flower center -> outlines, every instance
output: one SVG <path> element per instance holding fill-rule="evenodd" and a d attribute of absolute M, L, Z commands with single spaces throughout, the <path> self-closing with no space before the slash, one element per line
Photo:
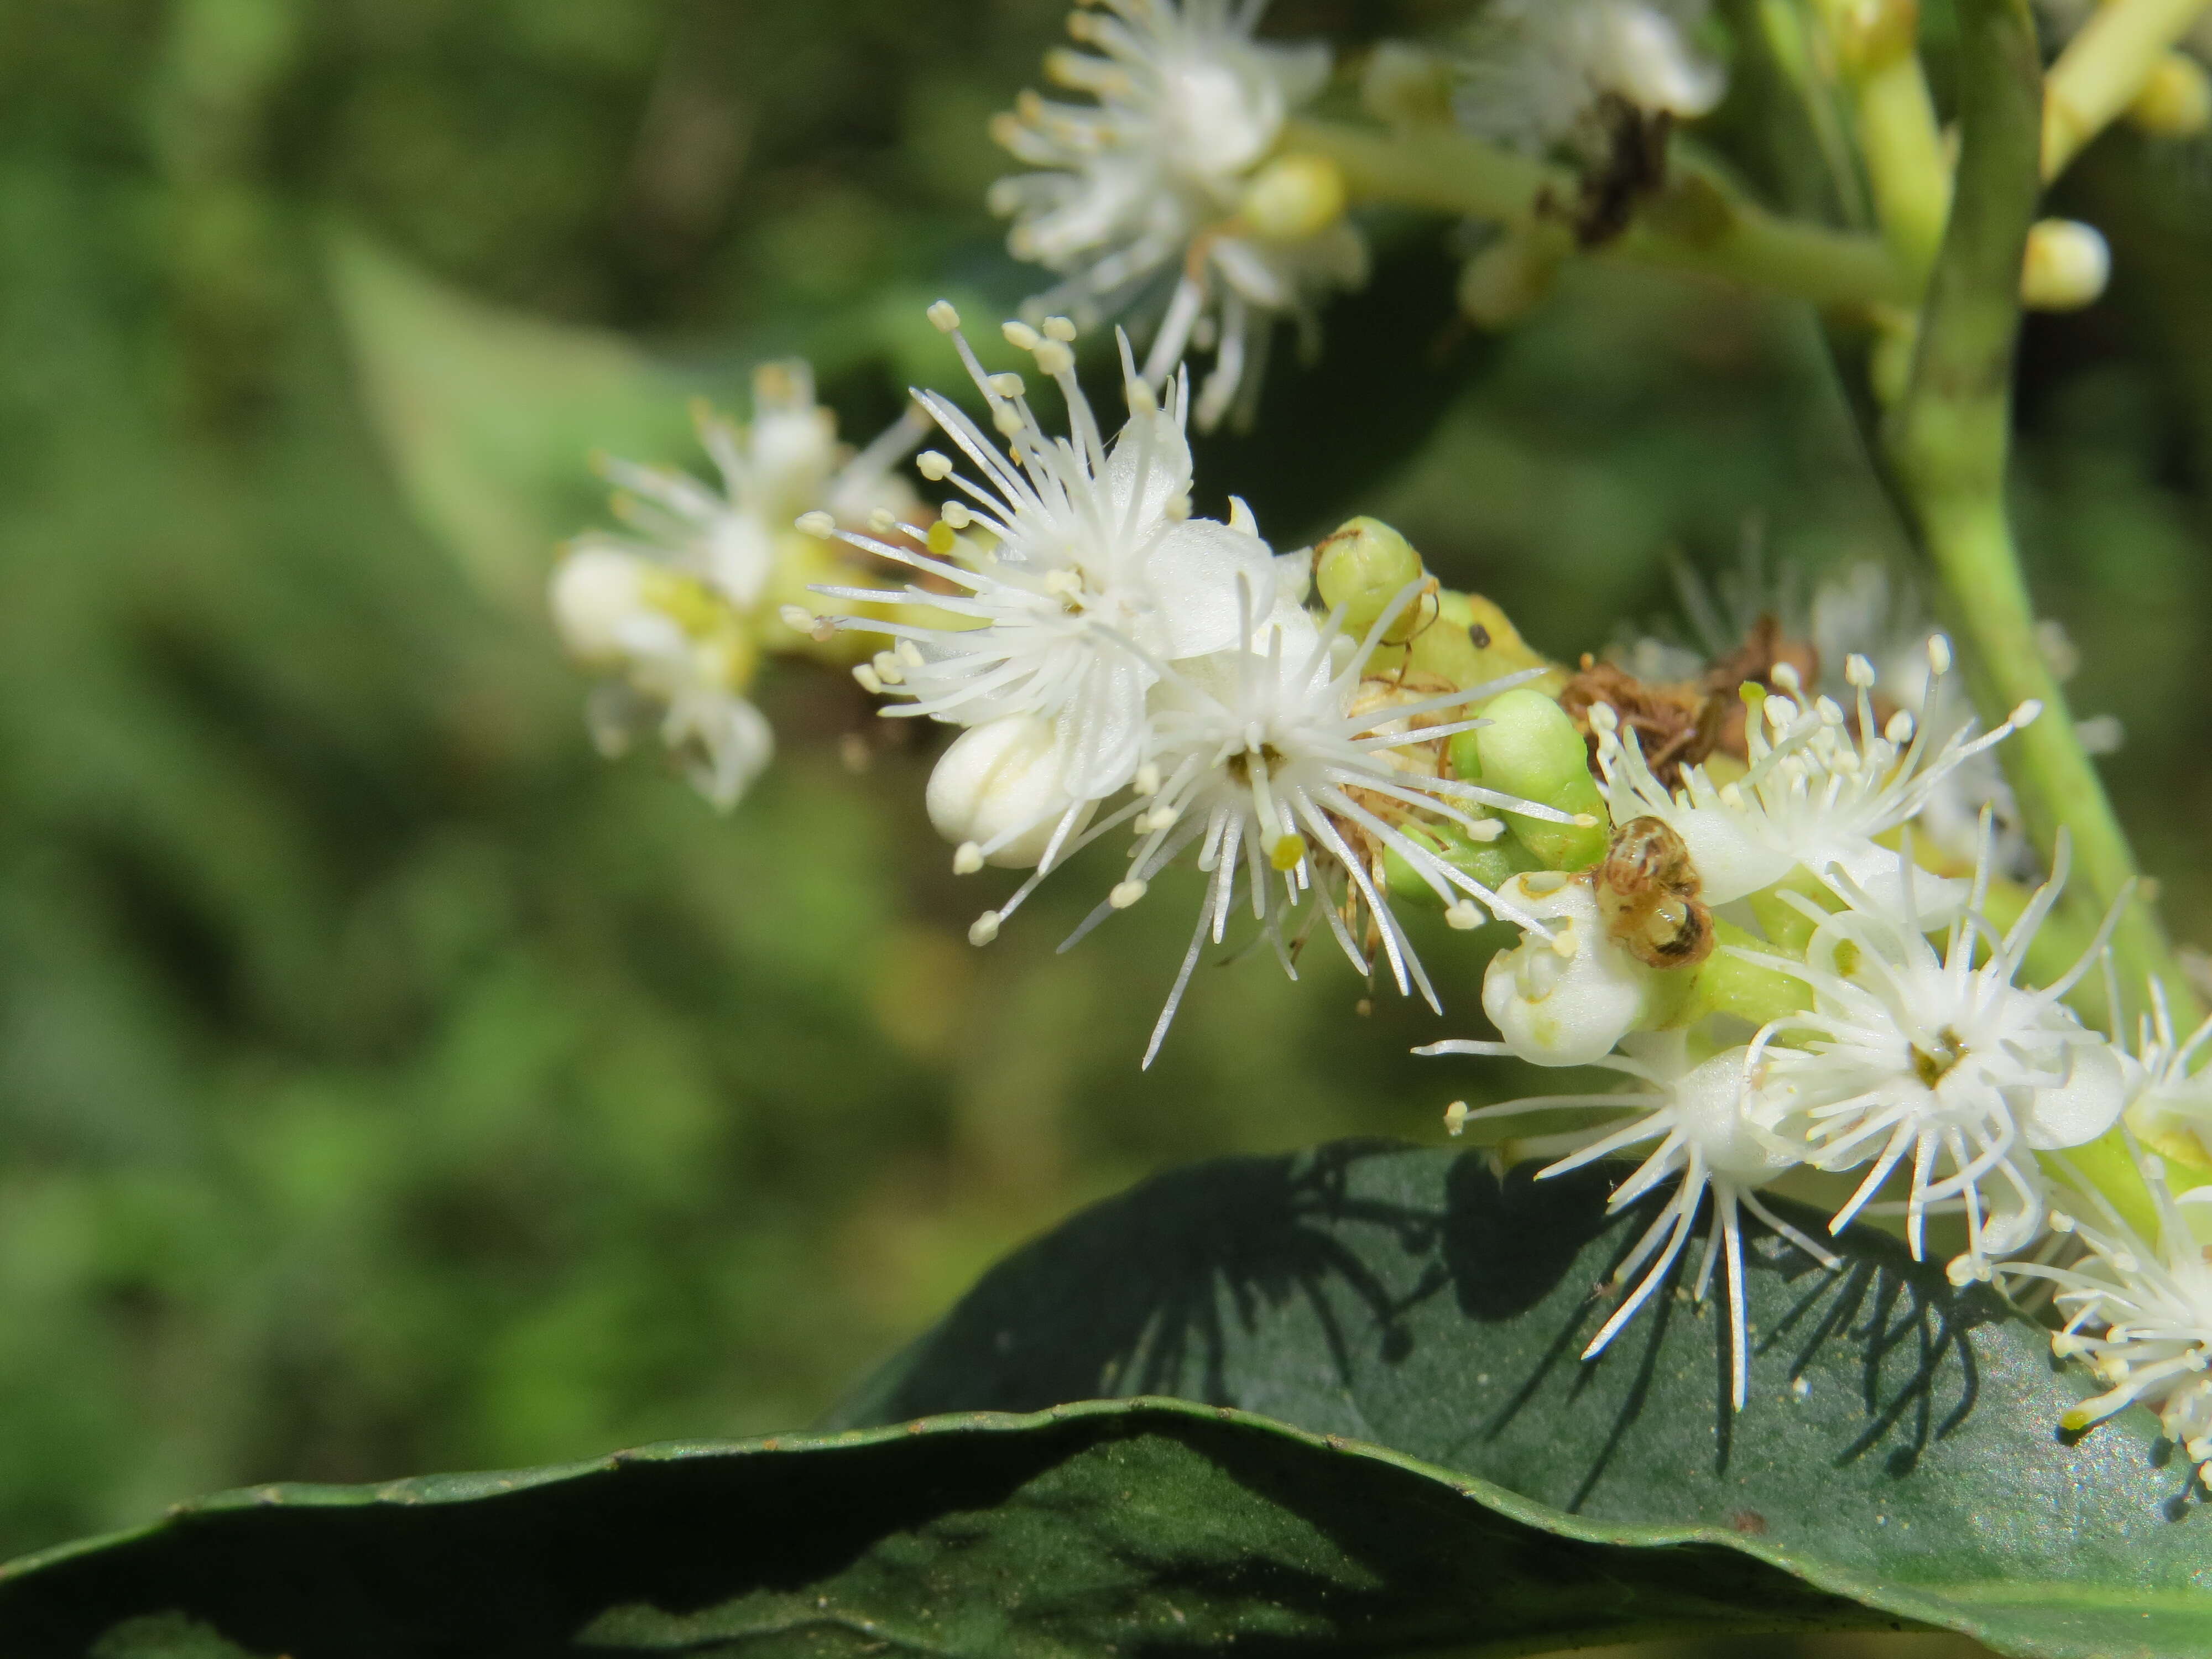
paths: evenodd
<path fill-rule="evenodd" d="M 1942 1078 L 1964 1058 L 1967 1050 L 1953 1028 L 1946 1026 L 1938 1034 L 1934 1042 L 1928 1048 L 1912 1044 L 1910 1050 L 1914 1071 L 1923 1085 L 1933 1091 Z"/>

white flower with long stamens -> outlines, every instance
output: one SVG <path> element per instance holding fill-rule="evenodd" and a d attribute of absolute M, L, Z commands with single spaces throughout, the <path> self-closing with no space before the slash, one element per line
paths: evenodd
<path fill-rule="evenodd" d="M 726 605 L 699 580 L 617 547 L 578 548 L 565 557 L 551 580 L 551 609 L 562 641 L 580 660 L 609 676 L 587 702 L 586 721 L 597 747 L 611 758 L 625 753 L 640 735 L 657 731 L 666 748 L 682 759 L 693 786 L 720 811 L 731 809 L 773 754 L 773 738 L 766 720 L 741 692 L 750 678 L 757 649 Z"/>
<path fill-rule="evenodd" d="M 1871 700 L 1875 672 L 1864 657 L 1854 657 L 1846 672 L 1856 696 L 1855 722 L 1834 700 L 1821 696 L 1806 709 L 1788 696 L 1765 696 L 1747 722 L 1750 769 L 1741 778 L 1717 783 L 1705 766 L 1686 767 L 1680 787 L 1670 791 L 1656 779 L 1644 762 L 1632 731 L 1623 732 L 1610 707 L 1597 704 L 1590 712 L 1599 736 L 1598 758 L 1615 823 L 1645 815 L 1659 818 L 1682 837 L 1702 881 L 1705 902 L 1720 905 L 1767 888 L 1802 869 L 1817 878 L 1838 871 L 1880 899 L 1895 900 L 1895 859 L 1876 839 L 1914 819 L 1953 772 L 2039 716 L 2039 704 L 2025 703 L 2002 726 L 1977 738 L 1968 722 L 1936 744 L 1929 737 L 1934 726 L 1900 712 L 1878 725 Z M 1940 922 L 1939 883 L 1924 877 L 1918 916 Z M 1930 670 L 1940 678 L 1950 667 L 1949 647 L 1938 635 L 1929 643 Z M 1795 672 L 1784 663 L 1774 673 L 1784 685 L 1796 684 Z"/>
<path fill-rule="evenodd" d="M 1401 994 L 1419 993 L 1435 1007 L 1435 991 L 1389 900 L 1384 854 L 1395 853 L 1445 905 L 1453 927 L 1477 927 L 1487 911 L 1534 927 L 1536 921 L 1449 862 L 1404 826 L 1410 821 L 1449 823 L 1474 841 L 1493 840 L 1504 827 L 1487 809 L 1571 822 L 1565 814 L 1449 776 L 1440 757 L 1444 740 L 1481 722 L 1436 718 L 1498 694 L 1527 676 L 1412 701 L 1363 697 L 1363 676 L 1384 634 L 1419 596 L 1418 583 L 1401 592 L 1355 648 L 1342 635 L 1340 613 L 1319 628 L 1303 612 L 1286 606 L 1249 628 L 1248 641 L 1194 661 L 1157 666 L 1149 748 L 1133 799 L 1090 830 L 1079 846 L 1133 821 L 1137 836 L 1127 876 L 1061 948 L 1067 949 L 1110 915 L 1139 902 L 1164 869 L 1194 845 L 1207 882 L 1193 937 L 1143 1058 L 1148 1066 L 1164 1040 L 1206 941 L 1220 944 L 1240 900 L 1247 903 L 1290 976 L 1297 974 L 1285 922 L 1309 898 L 1319 907 L 1345 955 L 1363 975 L 1373 966 L 1350 921 L 1364 908 Z M 981 918 L 970 938 L 987 942 L 1054 867 L 1057 848 L 1006 905 Z M 1248 623 L 1258 616 L 1248 583 L 1241 594 Z"/>
<path fill-rule="evenodd" d="M 2134 1097 L 2125 1114 L 2130 1126 L 2148 1145 L 2197 1164 L 2212 1164 L 2212 1068 L 2197 1070 L 2208 1042 L 2212 1041 L 2212 1018 L 2208 1018 L 2185 1038 L 2179 1034 L 2163 983 L 2154 977 L 2150 983 L 2151 1010 L 2142 1018 L 2133 1061 L 2138 1072 Z"/>
<path fill-rule="evenodd" d="M 2094 1220 L 2058 1211 L 2049 1217 L 2051 1229 L 2078 1239 L 2085 1254 L 2069 1266 L 2024 1261 L 2003 1264 L 2002 1273 L 2048 1283 L 2068 1322 L 2051 1339 L 2056 1354 L 2083 1362 L 2106 1388 L 2066 1413 L 2060 1426 L 2077 1433 L 2108 1419 L 2130 1405 L 2141 1404 L 2156 1413 L 2164 1433 L 2197 1466 L 2198 1477 L 2212 1488 L 2212 1261 L 2183 1212 L 2183 1205 L 2212 1201 L 2212 1189 L 2200 1188 L 2176 1199 L 2168 1188 L 2162 1160 L 2139 1153 L 2136 1158 L 2156 1214 L 2156 1237 L 2146 1241 L 2104 1194 L 2086 1181 L 2075 1182 L 2094 1213 Z"/>
<path fill-rule="evenodd" d="M 954 339 L 1011 457 L 950 401 L 931 392 L 915 396 L 975 470 L 972 479 L 934 451 L 920 458 L 925 477 L 951 480 L 966 499 L 947 502 L 926 554 L 847 531 L 842 539 L 935 579 L 937 592 L 915 585 L 898 592 L 825 587 L 820 591 L 848 599 L 933 608 L 955 620 L 951 626 L 838 617 L 836 623 L 894 637 L 893 679 L 875 674 L 902 702 L 883 712 L 972 725 L 1013 714 L 1041 714 L 1056 726 L 1064 796 L 1073 804 L 1099 800 L 1129 782 L 1141 763 L 1149 726 L 1145 696 L 1165 665 L 1239 643 L 1241 592 L 1248 587 L 1263 614 L 1274 605 L 1274 556 L 1239 503 L 1228 524 L 1190 517 L 1191 465 L 1181 383 L 1161 405 L 1133 372 L 1127 376 L 1130 420 L 1109 448 L 1073 373 L 1073 331 L 1054 321 L 1043 336 L 1014 324 L 1008 332 L 1058 384 L 1070 411 L 1071 436 L 1048 436 L 1029 405 L 1019 375 L 987 374 L 957 328 L 957 316 L 942 301 L 932 313 Z M 840 534 L 826 516 L 807 521 L 818 533 Z M 1030 827 L 1007 826 L 1008 845 Z"/>
<path fill-rule="evenodd" d="M 1990 873 L 1985 819 L 1984 848 L 1965 913 L 1950 924 L 1946 948 L 1939 956 L 1916 915 L 1917 873 L 1910 844 L 1896 857 L 1901 904 L 1876 903 L 1846 877 L 1835 883 L 1848 908 L 1832 914 L 1793 893 L 1784 896 L 1817 925 L 1803 961 L 1745 950 L 1738 954 L 1803 981 L 1814 994 L 1814 1008 L 1770 1022 L 1753 1040 L 1751 1065 L 1759 1121 L 1776 1140 L 1820 1170 L 1869 1171 L 1829 1224 L 1838 1232 L 1875 1197 L 1894 1172 L 1909 1170 L 1906 1236 L 1917 1260 L 1922 1255 L 1925 1216 L 1938 1209 L 1965 1214 L 1968 1249 L 1949 1265 L 1955 1282 L 1988 1276 L 1991 1258 L 2023 1249 L 2042 1230 L 2045 1183 L 2033 1152 L 2082 1145 L 2109 1130 L 2127 1101 L 2127 1077 L 2118 1053 L 2103 1035 L 2085 1026 L 2062 1000 L 2097 959 L 2118 911 L 2070 970 L 2039 990 L 2018 983 L 2031 944 L 2064 885 L 2069 849 L 2061 837 L 2053 875 L 2003 933 L 1982 913 Z"/>
<path fill-rule="evenodd" d="M 1706 0 L 1492 0 L 1475 24 L 1472 52 L 1462 68 L 1462 87 L 1456 105 L 1461 124 L 1475 135 L 1525 149 L 1545 149 L 1577 135 L 1602 100 L 1614 97 L 1644 112 L 1694 118 L 1717 106 L 1727 84 L 1723 68 L 1692 42 L 1708 10 Z"/>
<path fill-rule="evenodd" d="M 799 515 L 827 510 L 841 523 L 862 526 L 879 509 L 911 517 L 918 503 L 911 489 L 890 470 L 919 442 L 925 425 L 910 412 L 858 455 L 838 445 L 832 411 L 816 404 L 811 368 L 802 360 L 763 364 L 754 374 L 752 422 L 738 427 L 700 402 L 693 412 L 700 442 L 716 467 L 720 486 L 706 484 L 685 472 L 603 457 L 600 469 L 621 490 L 617 510 L 643 538 L 642 543 L 596 533 L 582 538 L 581 545 L 619 546 L 658 557 L 710 583 L 732 605 L 746 611 L 759 605 L 776 570 L 780 549 Z"/>
<path fill-rule="evenodd" d="M 1238 404 L 1248 413 L 1276 322 L 1288 317 L 1310 327 L 1328 294 L 1365 280 L 1366 245 L 1345 217 L 1342 177 L 1329 164 L 1297 157 L 1267 171 L 1287 117 L 1326 83 L 1331 57 L 1324 45 L 1278 46 L 1253 39 L 1264 0 L 1106 0 L 1070 17 L 1070 30 L 1098 54 L 1059 51 L 1047 60 L 1052 77 L 1094 98 L 1091 106 L 1048 101 L 1030 94 L 993 129 L 1002 146 L 1038 171 L 1000 179 L 991 193 L 994 210 L 1013 218 L 1011 251 L 1067 278 L 1031 302 L 1036 315 L 1066 310 L 1086 325 L 1121 312 L 1177 274 L 1147 362 L 1147 379 L 1159 387 L 1194 343 L 1216 355 L 1195 410 L 1202 428 Z"/>
<path fill-rule="evenodd" d="M 1614 1092 L 1529 1097 L 1452 1115 L 1452 1133 L 1460 1133 L 1466 1123 L 1540 1111 L 1584 1109 L 1629 1114 L 1624 1120 L 1543 1141 L 1545 1149 L 1574 1149 L 1537 1173 L 1544 1180 L 1656 1142 L 1635 1171 L 1612 1193 L 1608 1212 L 1621 1212 L 1671 1182 L 1673 1192 L 1613 1277 L 1618 1287 L 1649 1261 L 1651 1265 L 1586 1347 L 1583 1358 L 1595 1358 L 1663 1285 L 1692 1232 L 1695 1218 L 1709 1194 L 1712 1201 L 1705 1246 L 1692 1292 L 1702 1303 L 1718 1261 L 1724 1260 L 1730 1324 L 1732 1403 L 1740 1411 L 1747 1401 L 1748 1360 L 1743 1265 L 1743 1212 L 1749 1213 L 1830 1269 L 1840 1265 L 1836 1256 L 1769 1211 L 1756 1193 L 1800 1161 L 1764 1137 L 1746 1114 L 1747 1048 L 1736 1048 L 1692 1065 L 1686 1034 L 1670 1030 L 1630 1038 L 1634 1051 L 1590 1062 L 1632 1079 L 1632 1086 Z M 1422 1054 L 1504 1054 L 1516 1052 L 1507 1044 L 1459 1040 L 1415 1049 Z"/>

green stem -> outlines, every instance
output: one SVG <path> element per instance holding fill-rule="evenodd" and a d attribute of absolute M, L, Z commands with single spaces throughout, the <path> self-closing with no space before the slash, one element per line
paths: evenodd
<path fill-rule="evenodd" d="M 1877 238 L 1780 217 L 1746 198 L 1710 162 L 1676 149 L 1667 189 L 1644 204 L 1632 228 L 1597 252 L 1607 259 L 1722 277 L 1819 304 L 1915 303 L 1917 284 Z M 1439 127 L 1399 137 L 1334 123 L 1305 120 L 1291 123 L 1282 139 L 1285 151 L 1328 155 L 1342 169 L 1355 200 L 1387 203 L 1521 227 L 1571 211 L 1581 188 L 1574 173 Z"/>
<path fill-rule="evenodd" d="M 2039 197 L 2040 70 L 2027 0 L 1960 0 L 1961 143 L 1956 204 L 1929 286 L 1911 382 L 1884 434 L 1888 458 L 1969 649 L 1969 668 L 1984 714 L 1993 720 L 2024 702 L 2041 702 L 2043 716 L 2000 750 L 2037 843 L 2049 856 L 2062 828 L 2072 842 L 2076 891 L 2100 911 L 2118 901 L 2138 876 L 2134 854 L 2034 638 L 2034 617 L 2004 504 L 2014 356 L 2020 320 L 2018 271 Z M 2136 987 L 2155 975 L 2184 1006 L 2194 1001 L 2149 905 L 2139 896 L 2129 901 L 2113 941 L 2124 986 Z"/>
<path fill-rule="evenodd" d="M 2207 0 L 2112 0 L 2091 15 L 2053 65 L 2046 85 L 2042 127 L 2042 165 L 2045 179 L 2055 179 L 2088 142 L 2128 107 L 2142 90 L 2149 74 L 2164 53 L 2178 43 L 2207 8 Z"/>

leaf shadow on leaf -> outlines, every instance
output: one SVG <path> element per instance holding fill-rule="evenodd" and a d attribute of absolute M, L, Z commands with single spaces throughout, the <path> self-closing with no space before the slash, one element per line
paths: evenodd
<path fill-rule="evenodd" d="M 1704 1234 L 1703 1214 L 1674 1280 L 1592 1364 L 1580 1352 L 1613 1303 L 1612 1277 L 1668 1194 L 1609 1215 L 1605 1206 L 1623 1167 L 1602 1165 L 1540 1182 L 1526 1166 L 1502 1171 L 1480 1151 L 1428 1164 L 1441 1181 L 1392 1184 L 1393 1143 L 1347 1142 L 1290 1157 L 1228 1160 L 1166 1175 L 1075 1218 L 990 1273 L 941 1325 L 831 1417 L 836 1427 L 962 1410 L 1034 1411 L 1079 1398 L 1165 1395 L 1262 1412 L 1319 1432 L 1348 1433 L 1454 1467 L 1486 1471 L 1541 1447 L 1548 1472 L 1537 1495 L 1571 1513 L 1588 1508 L 1610 1475 L 1639 1479 L 1621 1456 L 1655 1411 L 1674 1436 L 1707 1415 L 1711 1479 L 1729 1475 L 1737 1451 L 1724 1312 L 1686 1301 Z M 1839 1468 L 1878 1456 L 1887 1477 L 1903 1478 L 1974 1412 L 1982 1387 L 1971 1333 L 2006 1316 L 1986 1290 L 1956 1291 L 1895 1240 L 1866 1231 L 1842 1242 L 1846 1266 L 1835 1273 L 1747 1218 L 1745 1255 L 1758 1356 L 1787 1355 L 1787 1386 L 1849 1376 L 1856 1405 L 1817 1454 Z M 1461 1421 L 1391 1380 L 1428 1344 L 1430 1366 L 1460 1367 L 1486 1354 L 1504 1392 Z M 1683 1394 L 1681 1322 L 1694 1317 L 1711 1345 L 1709 1407 L 1689 1406 Z M 1818 1234 L 1820 1218 L 1784 1205 L 1792 1223 Z"/>

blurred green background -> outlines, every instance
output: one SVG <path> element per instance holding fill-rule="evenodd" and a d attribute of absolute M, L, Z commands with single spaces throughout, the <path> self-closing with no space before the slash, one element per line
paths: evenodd
<path fill-rule="evenodd" d="M 979 203 L 999 164 L 981 131 L 1059 33 L 1055 0 L 8 0 L 0 45 L 0 1556 L 149 1516 L 183 1495 L 269 1478 L 339 1480 L 580 1457 L 654 1437 L 735 1436 L 803 1425 L 862 1366 L 933 1318 L 989 1259 L 1079 1205 L 1166 1164 L 1358 1133 L 1432 1139 L 1445 1101 L 1514 1090 L 1511 1074 L 1411 1060 L 1410 1045 L 1473 1029 L 1473 969 L 1446 967 L 1447 1018 L 1365 989 L 1319 951 L 1296 987 L 1261 961 L 1203 974 L 1158 1066 L 1135 1066 L 1192 914 L 1172 884 L 1067 957 L 1052 948 L 1110 881 L 1111 855 L 1066 872 L 988 952 L 962 937 L 988 895 L 953 878 L 920 809 L 927 733 L 879 728 L 848 682 L 787 668 L 763 686 L 783 755 L 734 817 L 719 819 L 651 757 L 602 764 L 541 610 L 552 543 L 597 515 L 592 447 L 690 465 L 684 394 L 741 405 L 750 362 L 797 349 L 814 357 L 851 438 L 895 414 L 905 380 L 955 372 L 918 310 L 941 291 L 988 307 L 1026 291 Z M 1727 570 L 1747 533 L 1807 565 L 1904 553 L 1806 316 L 1714 289 L 1592 269 L 1510 337 L 1479 338 L 1454 321 L 1443 228 L 1388 222 L 1374 289 L 1335 311 L 1319 368 L 1279 368 L 1258 434 L 1201 455 L 1201 510 L 1243 493 L 1280 548 L 1362 509 L 1400 522 L 1449 580 L 1489 592 L 1553 653 L 1601 648 L 1620 619 L 1667 609 L 1670 558 Z M 2041 605 L 2081 648 L 2077 707 L 2125 722 L 2109 775 L 2184 939 L 2212 942 L 2204 650 L 2212 611 L 2212 155 L 2109 139 L 2068 185 L 2068 206 L 2112 234 L 2120 276 L 2104 302 L 2028 332 L 2020 494 Z M 1283 3 L 1276 24 L 1352 40 L 1444 19 L 1452 6 Z"/>

